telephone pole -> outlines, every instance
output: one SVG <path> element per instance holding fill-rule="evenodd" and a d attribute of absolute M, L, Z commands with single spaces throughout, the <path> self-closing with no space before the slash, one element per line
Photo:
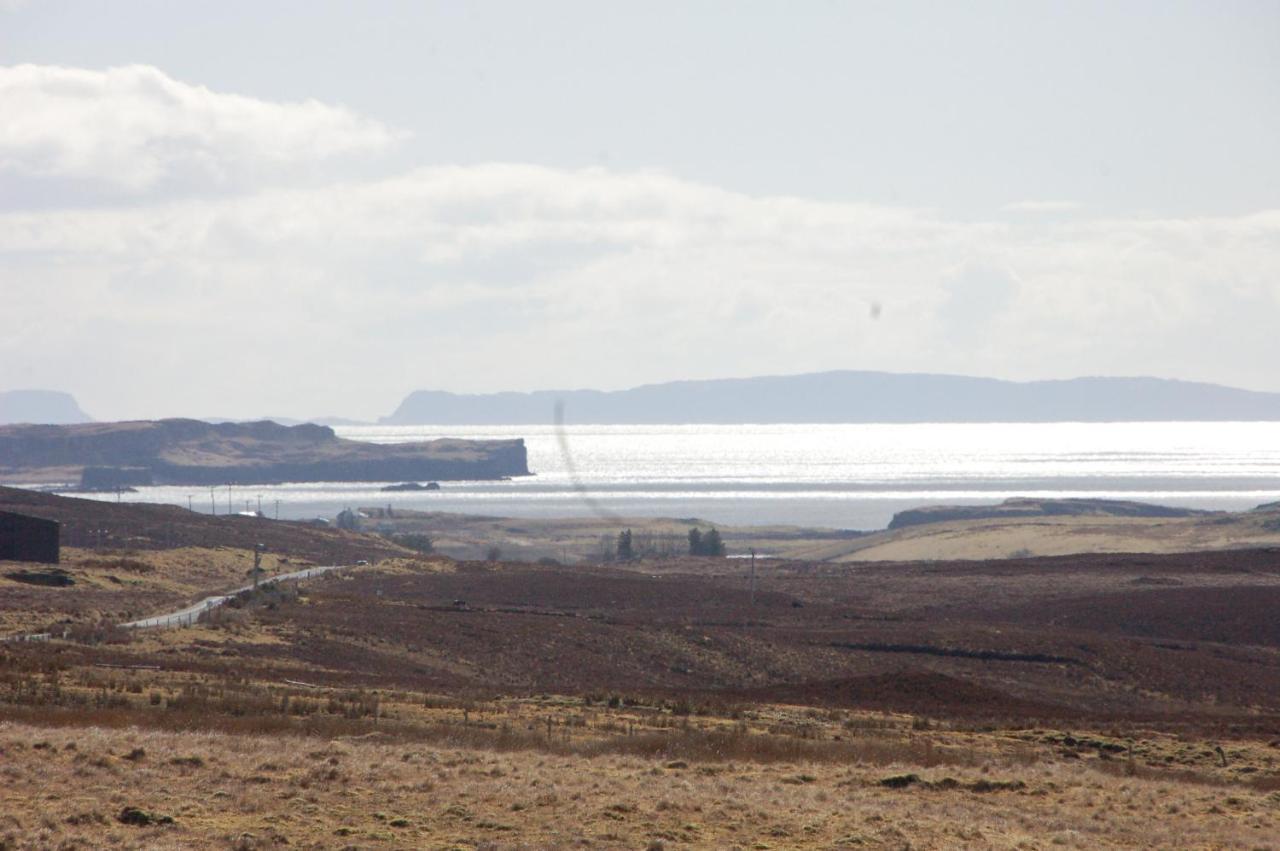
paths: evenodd
<path fill-rule="evenodd" d="M 753 608 L 755 604 L 756 584 L 756 551 L 753 546 L 750 550 L 750 603 Z"/>
<path fill-rule="evenodd" d="M 265 545 L 261 543 L 257 543 L 254 547 L 253 585 L 254 590 L 257 590 L 259 583 L 259 577 L 261 570 L 260 566 L 262 553 L 265 549 Z"/>

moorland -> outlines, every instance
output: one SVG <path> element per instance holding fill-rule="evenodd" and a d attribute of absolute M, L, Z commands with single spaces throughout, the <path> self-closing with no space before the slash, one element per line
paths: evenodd
<path fill-rule="evenodd" d="M 819 848 L 1274 847 L 1280 821 L 1280 549 L 1258 547 L 1186 553 L 1080 553 L 1052 557 L 839 563 L 786 559 L 748 560 L 682 556 L 578 564 L 459 560 L 411 551 L 382 536 L 258 518 L 198 516 L 179 508 L 134 506 L 21 492 L 7 497 L 90 529 L 108 512 L 129 535 L 74 542 L 59 566 L 73 584 L 35 585 L 0 577 L 0 607 L 7 630 L 56 630 L 54 641 L 0 643 L 0 745 L 8 781 L 0 795 L 0 841 L 14 848 L 62 847 Z M 255 539 L 271 542 L 264 583 L 185 630 L 122 630 L 117 624 L 244 581 Z M 271 583 L 271 572 L 336 558 L 350 567 L 301 584 Z"/>

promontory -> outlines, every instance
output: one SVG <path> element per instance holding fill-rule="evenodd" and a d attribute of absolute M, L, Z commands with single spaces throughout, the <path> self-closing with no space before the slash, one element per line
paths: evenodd
<path fill-rule="evenodd" d="M 269 421 L 246 423 L 211 423 L 189 419 L 64 425 L 0 425 L 0 481 L 30 484 L 73 484 L 89 489 L 169 484 L 176 485 L 262 484 L 282 482 L 335 481 L 479 480 L 528 475 L 526 448 L 522 439 L 474 441 L 454 438 L 411 443 L 375 444 L 339 438 L 330 427 L 312 424 L 285 426 Z"/>

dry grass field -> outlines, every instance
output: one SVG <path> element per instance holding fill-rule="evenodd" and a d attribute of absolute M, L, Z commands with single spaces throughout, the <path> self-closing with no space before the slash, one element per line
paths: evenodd
<path fill-rule="evenodd" d="M 1046 517 L 975 520 L 934 523 L 875 533 L 852 542 L 820 543 L 796 553 L 797 557 L 842 561 L 899 561 L 953 559 L 997 559 L 1013 557 L 1069 555 L 1083 553 L 1174 553 L 1243 548 L 1280 547 L 1280 510 L 1271 510 L 1182 518 L 1094 517 Z"/>
<path fill-rule="evenodd" d="M 7 848 L 443 848 L 470 849 L 561 848 L 1011 848 L 1274 848 L 1280 832 L 1280 794 L 1198 778 L 1151 776 L 1120 763 L 1105 771 L 1086 762 L 1047 758 L 991 735 L 970 735 L 965 764 L 921 763 L 909 747 L 868 760 L 743 759 L 712 754 L 678 758 L 615 753 L 410 741 L 377 734 L 333 738 L 94 728 L 56 729 L 0 722 L 0 744 L 5 782 L 0 789 L 0 842 Z"/>

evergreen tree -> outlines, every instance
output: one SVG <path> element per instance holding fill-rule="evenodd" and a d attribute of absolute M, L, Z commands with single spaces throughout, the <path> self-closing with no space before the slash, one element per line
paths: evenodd
<path fill-rule="evenodd" d="M 699 529 L 695 527 L 689 530 L 688 535 L 689 555 L 702 555 L 702 537 Z"/>
<path fill-rule="evenodd" d="M 616 550 L 618 560 L 631 560 L 634 556 L 631 530 L 627 529 L 619 533 Z"/>
<path fill-rule="evenodd" d="M 718 531 L 713 527 L 702 539 L 702 544 L 703 554 L 708 556 L 721 557 L 725 556 L 726 552 L 726 548 Z"/>

